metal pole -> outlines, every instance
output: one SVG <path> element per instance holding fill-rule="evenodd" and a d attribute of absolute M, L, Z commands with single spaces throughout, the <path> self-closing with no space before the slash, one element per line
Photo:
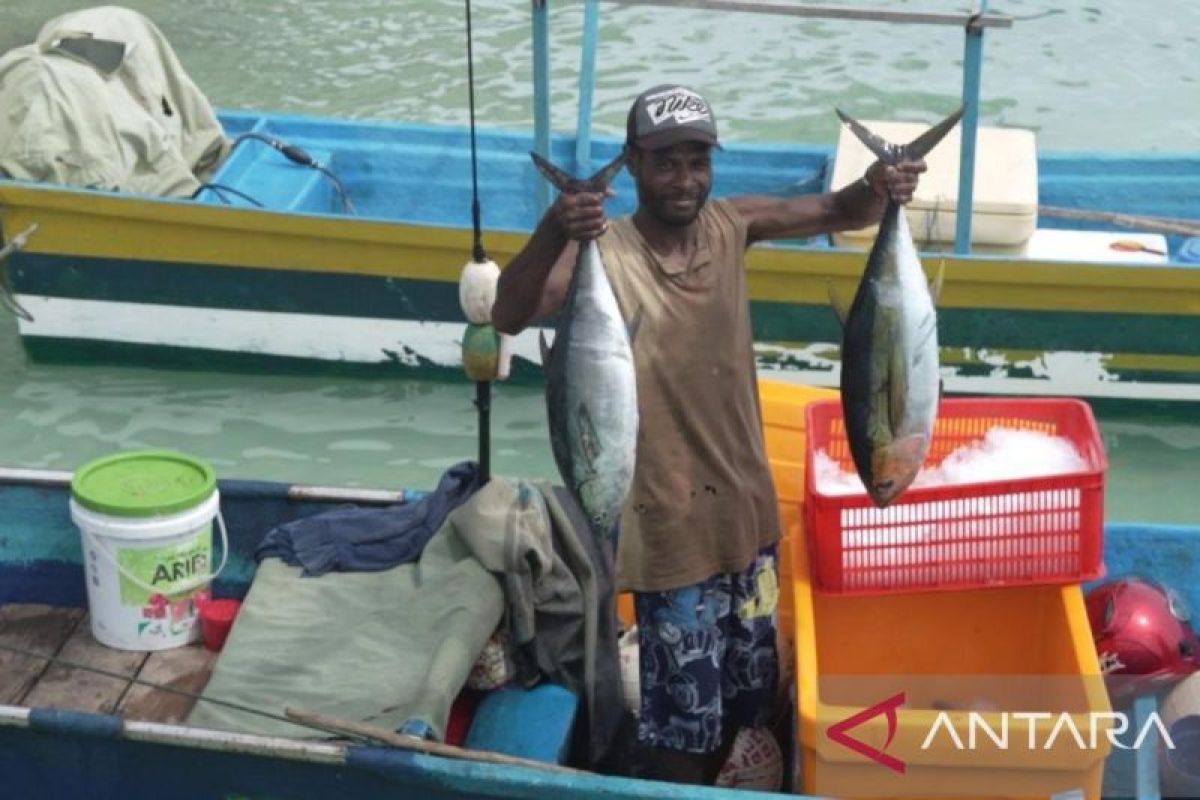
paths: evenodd
<path fill-rule="evenodd" d="M 961 255 L 969 254 L 971 247 L 971 227 L 973 207 L 973 192 L 979 112 L 980 84 L 983 49 L 983 27 L 972 21 L 967 23 L 965 33 L 962 100 L 965 110 L 961 123 L 960 171 L 956 215 L 955 253 Z M 980 0 L 979 9 L 973 20 L 986 14 L 989 0 Z"/>
<path fill-rule="evenodd" d="M 1158 731 L 1152 726 L 1147 729 L 1146 724 L 1151 714 L 1157 711 L 1157 703 L 1154 696 L 1140 696 L 1134 702 L 1135 730 L 1149 730 L 1144 744 L 1136 749 L 1136 785 L 1137 797 L 1146 800 L 1159 800 L 1161 793 L 1157 752 Z"/>
<path fill-rule="evenodd" d="M 476 394 L 475 403 L 478 414 L 478 446 L 480 477 L 480 485 L 488 483 L 490 479 L 490 421 L 491 399 L 491 381 L 477 381 L 476 386 Z"/>
<path fill-rule="evenodd" d="M 901 11 L 875 8 L 851 8 L 839 6 L 787 5 L 739 0 L 607 0 L 619 5 L 638 6 L 653 6 L 753 13 L 810 18 L 921 24 L 931 24 L 963 26 L 974 16 L 963 13 L 940 13 Z M 987 27 L 1008 28 L 1012 26 L 1013 17 L 1000 14 L 988 14 L 980 12 L 978 26 Z"/>
<path fill-rule="evenodd" d="M 549 78 L 548 6 L 548 0 L 532 0 L 533 73 L 535 141 L 534 149 L 540 155 L 550 161 L 550 101 Z M 537 211 L 539 216 L 550 206 L 550 187 L 547 181 L 538 180 L 536 184 L 536 193 Z"/>
<path fill-rule="evenodd" d="M 582 176 L 591 175 L 590 139 L 595 78 L 595 64 L 598 39 L 599 7 L 599 0 L 585 0 L 579 83 L 579 103 L 576 133 L 576 174 Z"/>

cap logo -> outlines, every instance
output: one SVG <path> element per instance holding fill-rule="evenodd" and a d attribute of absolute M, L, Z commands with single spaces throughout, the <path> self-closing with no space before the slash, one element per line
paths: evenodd
<path fill-rule="evenodd" d="M 704 99 L 695 93 L 680 87 L 645 97 L 645 107 L 647 114 L 653 125 L 657 127 L 670 117 L 676 125 L 685 124 L 698 120 L 713 121 L 710 110 Z"/>

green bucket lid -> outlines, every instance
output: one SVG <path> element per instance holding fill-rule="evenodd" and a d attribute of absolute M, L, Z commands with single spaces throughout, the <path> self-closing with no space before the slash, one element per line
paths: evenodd
<path fill-rule="evenodd" d="M 126 517 L 142 517 L 175 513 L 196 506 L 211 496 L 217 487 L 214 470 L 203 460 L 177 452 L 153 450 L 121 453 L 100 458 L 84 465 L 75 472 L 71 483 L 72 495 L 79 504 L 97 512 Z"/>

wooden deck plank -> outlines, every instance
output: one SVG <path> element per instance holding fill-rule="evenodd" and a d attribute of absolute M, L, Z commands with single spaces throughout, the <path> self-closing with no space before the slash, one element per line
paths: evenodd
<path fill-rule="evenodd" d="M 32 652 L 56 655 L 76 627 L 85 612 L 79 608 L 60 608 L 39 604 L 11 604 L 0 607 L 0 643 Z M 0 704 L 22 704 L 26 695 L 49 666 L 49 661 L 0 650 Z"/>
<path fill-rule="evenodd" d="M 31 707 L 67 708 L 98 713 L 112 713 L 129 687 L 129 681 L 105 676 L 96 673 L 55 664 L 45 671 L 36 685 L 25 697 L 24 704 Z M 135 676 L 147 658 L 147 653 L 114 649 L 101 644 L 92 635 L 89 617 L 85 615 L 61 649 L 60 657 L 80 664 L 130 676 Z"/>
<path fill-rule="evenodd" d="M 202 691 L 208 680 L 217 655 L 197 644 L 151 653 L 143 665 L 138 678 L 196 694 Z M 117 711 L 127 718 L 166 723 L 179 723 L 185 718 L 196 701 L 192 698 L 134 683 L 118 705 Z"/>

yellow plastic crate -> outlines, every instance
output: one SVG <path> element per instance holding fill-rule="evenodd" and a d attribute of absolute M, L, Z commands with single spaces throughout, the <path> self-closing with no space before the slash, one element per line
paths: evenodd
<path fill-rule="evenodd" d="M 781 587 L 778 612 L 781 659 L 786 659 L 793 651 L 794 614 L 792 593 L 789 588 L 792 584 L 793 548 L 796 544 L 787 533 L 797 528 L 802 520 L 805 489 L 806 421 L 805 410 L 809 402 L 839 397 L 837 390 L 759 379 L 759 388 L 763 419 L 764 440 L 777 497 L 782 527 L 785 534 L 779 545 L 779 578 Z M 791 675 L 790 664 L 783 663 L 784 675 Z"/>
<path fill-rule="evenodd" d="M 793 546 L 798 716 L 805 793 L 841 797 L 1042 797 L 1075 791 L 1089 798 L 1100 798 L 1104 763 L 1111 747 L 1106 731 L 1114 725 L 1099 669 L 1079 585 L 1041 585 L 941 592 L 920 592 L 864 596 L 815 594 L 811 586 L 807 547 Z M 842 733 L 904 765 L 903 774 L 830 736 L 830 728 L 904 692 L 904 703 L 894 706 L 895 726 L 889 741 L 887 713 L 877 713 Z M 965 746 L 972 719 L 977 723 L 976 747 L 960 749 L 939 719 L 952 726 Z M 999 734 L 1008 719 L 1007 748 L 998 746 L 983 727 Z M 798 545 L 803 531 L 798 522 L 789 537 Z M 1069 731 L 1080 731 L 1084 748 Z M 1022 716 L 1045 713 L 1046 719 Z"/>

